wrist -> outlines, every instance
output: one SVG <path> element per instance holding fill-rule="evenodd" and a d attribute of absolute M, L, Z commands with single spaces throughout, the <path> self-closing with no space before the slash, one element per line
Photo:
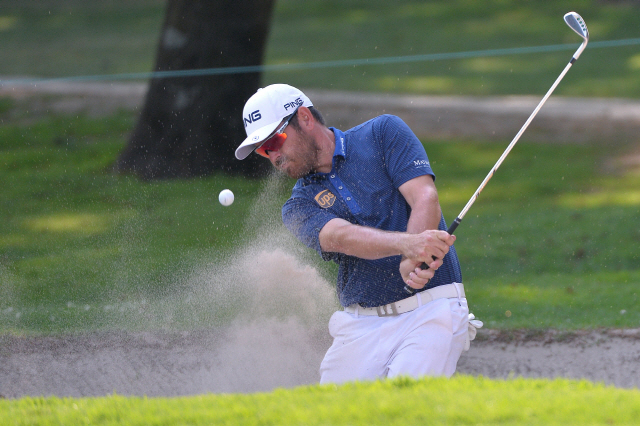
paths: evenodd
<path fill-rule="evenodd" d="M 416 234 L 406 233 L 401 233 L 399 238 L 397 239 L 398 243 L 398 251 L 401 256 L 402 261 L 409 259 L 411 259 L 414 254 L 414 249 L 417 244 L 416 238 Z"/>

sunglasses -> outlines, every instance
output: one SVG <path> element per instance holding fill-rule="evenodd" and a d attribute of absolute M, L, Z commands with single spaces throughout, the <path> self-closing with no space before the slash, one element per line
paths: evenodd
<path fill-rule="evenodd" d="M 260 147 L 256 148 L 255 152 L 260 155 L 266 158 L 269 158 L 269 151 L 277 152 L 282 146 L 287 138 L 287 134 L 283 131 L 288 125 L 290 121 L 295 115 L 297 113 L 299 106 L 284 122 L 275 132 L 272 136 L 267 139 Z"/>

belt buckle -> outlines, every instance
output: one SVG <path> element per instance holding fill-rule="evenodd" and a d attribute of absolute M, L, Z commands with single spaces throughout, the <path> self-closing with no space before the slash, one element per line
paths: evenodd
<path fill-rule="evenodd" d="M 379 317 L 398 316 L 399 314 L 395 303 L 391 303 L 386 305 L 376 307 L 376 310 Z"/>

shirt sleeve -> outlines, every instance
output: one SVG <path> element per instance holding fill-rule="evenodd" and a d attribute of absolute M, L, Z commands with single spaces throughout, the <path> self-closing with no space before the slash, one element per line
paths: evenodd
<path fill-rule="evenodd" d="M 416 177 L 424 175 L 431 175 L 435 181 L 435 175 L 431 167 L 425 150 L 421 142 L 405 122 L 398 117 L 388 115 L 385 120 L 380 120 L 379 135 L 378 139 L 382 145 L 381 148 L 384 153 L 385 165 L 395 187 L 398 188 L 406 182 Z"/>
<path fill-rule="evenodd" d="M 317 204 L 305 198 L 299 197 L 291 197 L 284 205 L 282 209 L 282 217 L 285 227 L 301 241 L 305 245 L 317 251 L 325 261 L 333 260 L 337 253 L 323 252 L 320 245 L 319 234 L 323 227 L 331 220 L 339 216 L 337 216 L 328 210 L 319 208 Z"/>

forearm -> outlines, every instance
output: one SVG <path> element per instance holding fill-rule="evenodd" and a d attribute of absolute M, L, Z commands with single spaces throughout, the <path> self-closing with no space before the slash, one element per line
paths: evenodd
<path fill-rule="evenodd" d="M 397 232 L 386 231 L 368 227 L 352 224 L 345 220 L 341 219 L 333 219 L 324 226 L 320 233 L 320 242 L 323 251 L 330 252 L 336 252 L 370 260 L 403 254 L 403 240 L 406 239 L 406 234 Z"/>
<path fill-rule="evenodd" d="M 437 196 L 431 196 L 421 201 L 422 205 L 413 207 L 407 225 L 407 232 L 415 234 L 423 231 L 429 229 L 433 230 L 438 228 L 441 217 L 441 210 Z"/>
<path fill-rule="evenodd" d="M 394 232 L 381 230 L 352 224 L 343 219 L 336 218 L 328 222 L 319 233 L 321 249 L 326 252 L 337 252 L 365 259 L 372 260 L 397 255 L 401 255 L 418 262 L 431 262 L 434 257 L 442 259 L 447 252 L 449 247 L 453 242 L 453 237 L 449 236 L 445 231 L 429 230 L 420 233 Z"/>
<path fill-rule="evenodd" d="M 408 221 L 407 228 L 407 233 L 419 233 L 428 229 L 437 229 L 441 218 L 441 210 L 440 208 L 438 194 L 431 176 L 422 176 L 407 182 L 398 188 L 411 208 L 411 213 Z"/>

